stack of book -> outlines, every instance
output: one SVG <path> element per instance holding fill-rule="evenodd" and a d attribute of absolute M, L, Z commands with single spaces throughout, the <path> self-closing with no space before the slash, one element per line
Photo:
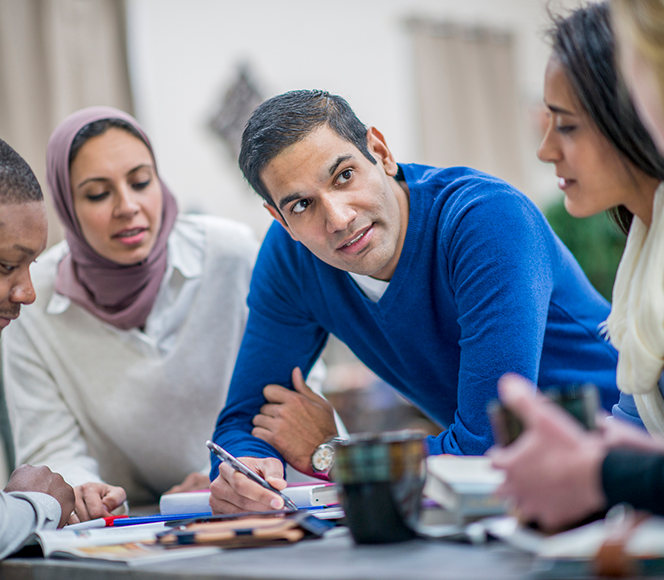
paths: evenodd
<path fill-rule="evenodd" d="M 427 475 L 424 490 L 424 495 L 437 503 L 443 510 L 446 523 L 454 523 L 461 525 L 477 519 L 504 514 L 507 509 L 506 502 L 496 497 L 493 493 L 504 480 L 503 472 L 492 467 L 490 458 L 481 456 L 464 456 L 440 455 L 427 458 Z M 439 523 L 434 510 L 425 510 L 423 517 L 424 523 Z"/>

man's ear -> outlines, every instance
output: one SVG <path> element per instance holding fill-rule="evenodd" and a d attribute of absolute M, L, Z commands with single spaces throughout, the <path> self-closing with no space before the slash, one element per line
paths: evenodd
<path fill-rule="evenodd" d="M 280 211 L 279 211 L 272 205 L 267 202 L 264 202 L 263 205 L 275 220 L 279 222 L 286 230 L 294 241 L 299 241 L 294 235 L 289 227 Z"/>
<path fill-rule="evenodd" d="M 370 127 L 367 131 L 367 143 L 369 151 L 371 152 L 376 159 L 378 163 L 382 165 L 387 175 L 392 177 L 396 175 L 398 171 L 398 166 L 390 150 L 387 145 L 384 137 L 380 131 L 374 127 Z"/>

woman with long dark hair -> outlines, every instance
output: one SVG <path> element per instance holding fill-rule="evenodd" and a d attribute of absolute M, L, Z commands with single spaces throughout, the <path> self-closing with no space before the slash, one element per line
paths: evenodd
<path fill-rule="evenodd" d="M 617 380 L 621 392 L 635 397 L 630 416 L 615 409 L 617 418 L 641 420 L 652 434 L 664 433 L 664 401 L 661 394 L 664 345 L 664 289 L 663 243 L 658 241 L 664 233 L 664 161 L 638 116 L 619 77 L 615 62 L 615 45 L 608 3 L 586 5 L 565 18 L 556 18 L 551 33 L 553 52 L 546 71 L 544 99 L 550 115 L 550 124 L 539 151 L 539 158 L 555 165 L 567 210 L 574 216 L 583 217 L 609 209 L 624 232 L 630 232 L 614 286 L 612 310 L 605 326 L 610 339 L 619 352 Z M 505 376 L 500 385 L 501 398 L 525 421 L 526 432 L 510 446 L 494 451 L 494 465 L 506 470 L 506 481 L 498 492 L 514 501 L 525 520 L 535 520 L 547 528 L 558 528 L 624 501 L 664 514 L 662 454 L 664 442 L 615 419 L 601 422 L 599 432 L 588 434 L 540 395 L 532 398 L 520 378 Z M 621 397 L 621 408 L 628 408 L 626 395 Z"/>

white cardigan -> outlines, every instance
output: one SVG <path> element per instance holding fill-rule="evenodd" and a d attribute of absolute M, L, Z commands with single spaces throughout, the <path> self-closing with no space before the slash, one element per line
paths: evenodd
<path fill-rule="evenodd" d="M 144 333 L 137 329 L 125 331 L 109 326 L 84 309 L 53 292 L 57 264 L 67 250 L 61 243 L 41 256 L 31 271 L 38 298 L 3 333 L 4 377 L 18 463 L 45 464 L 75 486 L 93 480 L 124 487 L 131 503 L 155 502 L 156 497 L 195 471 L 205 471 L 210 462 L 205 442 L 212 432 L 219 410 L 223 407 L 247 317 L 246 298 L 258 244 L 246 226 L 218 218 L 199 216 L 180 216 L 168 241 L 169 267 Z M 188 264 L 172 267 L 176 257 L 189 256 Z M 191 256 L 199 255 L 200 264 L 192 263 Z"/>

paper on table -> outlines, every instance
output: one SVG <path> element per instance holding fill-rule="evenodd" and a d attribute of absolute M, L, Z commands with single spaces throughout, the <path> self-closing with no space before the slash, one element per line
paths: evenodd
<path fill-rule="evenodd" d="M 328 483 L 320 484 L 313 484 L 289 486 L 283 493 L 291 499 L 300 508 L 339 504 L 337 484 Z M 210 491 L 185 492 L 162 495 L 160 499 L 160 514 L 165 515 L 188 513 L 212 513 L 209 504 Z"/>
<path fill-rule="evenodd" d="M 153 544 L 157 534 L 165 530 L 163 522 L 119 528 L 114 527 L 82 530 L 43 530 L 36 533 L 37 539 L 42 548 L 45 557 L 72 559 L 87 559 L 117 562 L 132 566 L 142 565 L 159 561 L 179 559 L 216 553 L 220 549 L 212 547 L 200 547 L 172 550 Z"/>

